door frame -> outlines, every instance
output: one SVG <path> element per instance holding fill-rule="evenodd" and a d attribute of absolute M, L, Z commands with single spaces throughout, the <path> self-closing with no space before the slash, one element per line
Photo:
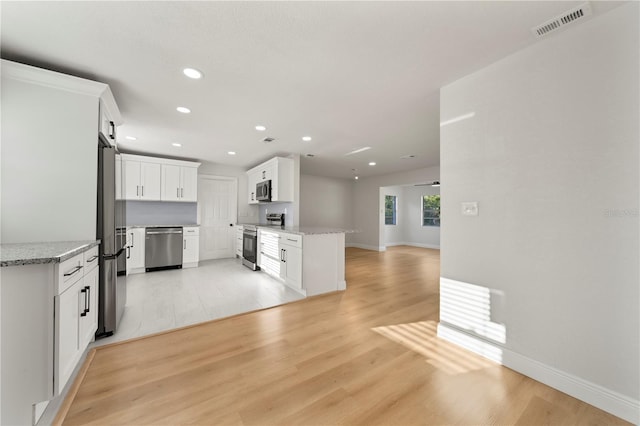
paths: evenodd
<path fill-rule="evenodd" d="M 237 223 L 238 211 L 238 177 L 223 176 L 207 174 L 198 174 L 198 181 L 205 180 L 227 181 L 232 183 L 232 191 L 233 201 L 231 204 L 232 212 L 232 218 L 234 218 L 234 227 Z M 202 226 L 201 215 L 201 210 L 200 197 L 198 197 L 197 210 L 197 223 Z M 205 234 L 200 232 L 200 253 L 203 253 L 202 247 L 204 246 Z M 231 257 L 235 257 L 235 251 L 234 249 Z M 198 191 L 201 186 L 198 183 Z M 200 259 L 204 261 L 208 259 Z"/>

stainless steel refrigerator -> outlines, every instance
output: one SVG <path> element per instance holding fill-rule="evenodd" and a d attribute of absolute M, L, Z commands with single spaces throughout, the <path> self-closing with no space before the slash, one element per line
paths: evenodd
<path fill-rule="evenodd" d="M 100 259 L 100 265 L 98 327 L 95 337 L 104 337 L 112 335 L 118 327 L 123 313 L 126 302 L 126 217 L 125 200 L 116 198 L 116 184 L 123 185 L 120 177 L 116 178 L 116 149 L 110 145 L 106 138 L 100 133 L 98 146 L 97 237 L 101 242 L 99 251 Z"/>

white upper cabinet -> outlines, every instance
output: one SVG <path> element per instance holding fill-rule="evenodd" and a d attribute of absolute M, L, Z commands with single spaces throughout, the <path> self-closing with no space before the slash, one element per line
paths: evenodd
<path fill-rule="evenodd" d="M 271 180 L 271 202 L 294 202 L 294 159 L 279 157 L 275 157 L 266 162 L 248 171 L 247 170 L 248 184 L 248 200 L 249 204 L 257 204 L 258 202 L 255 198 L 256 184 L 267 180 Z"/>
<path fill-rule="evenodd" d="M 114 117 L 113 106 L 109 106 L 109 103 L 101 99 L 99 106 L 99 114 L 100 118 L 99 125 L 99 130 L 107 139 L 112 145 L 116 145 L 116 131 L 117 127 L 113 117 Z"/>
<path fill-rule="evenodd" d="M 124 199 L 131 200 L 167 201 L 197 202 L 197 170 L 201 163 L 169 159 L 126 154 L 122 154 L 124 181 Z"/>
<path fill-rule="evenodd" d="M 162 193 L 161 197 L 162 201 L 172 201 L 193 202 L 197 202 L 197 167 L 189 167 L 166 164 L 162 164 L 162 168 L 161 172 L 162 178 L 161 185 L 162 189 Z"/>
<path fill-rule="evenodd" d="M 149 163 L 130 158 L 130 156 L 123 156 L 125 187 L 125 199 L 130 200 L 146 200 L 155 201 L 160 200 L 160 187 L 161 165 L 157 163 Z"/>

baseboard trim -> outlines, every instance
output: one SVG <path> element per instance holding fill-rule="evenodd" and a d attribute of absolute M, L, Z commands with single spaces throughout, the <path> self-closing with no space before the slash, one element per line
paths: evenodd
<path fill-rule="evenodd" d="M 354 243 L 348 243 L 344 245 L 346 246 L 344 247 L 352 247 L 359 248 L 367 250 L 380 251 L 384 251 L 387 249 L 383 246 L 373 246 L 364 244 Z"/>
<path fill-rule="evenodd" d="M 386 247 L 397 246 L 403 245 L 416 247 L 441 250 L 439 245 L 426 244 L 411 242 L 397 242 L 395 243 L 386 243 Z"/>
<path fill-rule="evenodd" d="M 621 418 L 634 424 L 640 424 L 640 401 L 631 398 L 535 360 L 505 348 L 490 343 L 473 335 L 441 322 L 438 326 L 437 336 L 473 352 L 497 362 L 511 369 L 569 395 Z M 501 360 L 491 356 L 487 356 L 486 346 L 491 346 L 497 350 L 502 350 Z"/>

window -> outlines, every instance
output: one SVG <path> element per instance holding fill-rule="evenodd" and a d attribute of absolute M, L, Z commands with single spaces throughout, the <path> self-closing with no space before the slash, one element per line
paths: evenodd
<path fill-rule="evenodd" d="M 385 197 L 385 225 L 396 225 L 396 216 L 397 196 L 387 195 Z"/>
<path fill-rule="evenodd" d="M 423 226 L 440 226 L 440 195 L 424 195 L 423 198 L 423 206 L 422 210 Z"/>

